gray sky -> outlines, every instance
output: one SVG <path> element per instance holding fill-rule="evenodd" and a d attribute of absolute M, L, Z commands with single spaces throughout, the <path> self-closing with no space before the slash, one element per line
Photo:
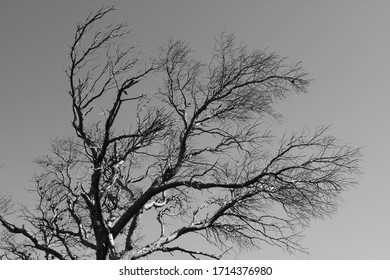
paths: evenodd
<path fill-rule="evenodd" d="M 292 62 L 303 61 L 303 66 L 314 80 L 307 95 L 294 96 L 278 106 L 278 111 L 284 115 L 285 121 L 276 129 L 288 131 L 299 130 L 308 125 L 313 129 L 319 125 L 332 124 L 332 134 L 356 146 L 364 146 L 363 173 L 358 187 L 345 193 L 337 215 L 325 221 L 314 221 L 306 232 L 302 244 L 310 250 L 312 259 L 390 259 L 390 220 L 387 215 L 390 211 L 390 187 L 387 178 L 390 154 L 388 142 L 390 137 L 389 127 L 390 113 L 388 109 L 390 98 L 388 82 L 390 55 L 389 16 L 390 2 L 375 0 L 328 1 L 255 0 L 251 1 L 215 0 L 144 0 L 140 1 L 46 0 L 2 0 L 0 18 L 0 160 L 4 165 L 0 170 L 0 192 L 10 194 L 17 200 L 28 203 L 29 199 L 24 190 L 32 186 L 30 180 L 37 168 L 32 164 L 32 159 L 48 153 L 49 139 L 73 133 L 70 125 L 71 115 L 66 76 L 63 70 L 68 64 L 66 53 L 71 42 L 76 22 L 103 5 L 115 4 L 118 10 L 105 22 L 112 23 L 127 21 L 133 31 L 131 39 L 140 43 L 144 51 L 153 51 L 170 37 L 189 41 L 197 56 L 207 58 L 213 43 L 212 38 L 223 31 L 235 33 L 237 39 L 248 44 L 250 48 L 268 49 L 282 56 L 287 56 Z M 265 247 L 262 251 L 248 253 L 240 258 L 271 259 L 309 258 L 301 255 L 290 256 L 277 249 Z"/>

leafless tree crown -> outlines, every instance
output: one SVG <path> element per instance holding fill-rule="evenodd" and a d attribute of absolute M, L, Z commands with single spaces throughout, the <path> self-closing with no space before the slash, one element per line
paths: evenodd
<path fill-rule="evenodd" d="M 1 202 L 3 209 L 0 220 L 4 230 L 1 246 L 4 258 L 88 259 L 138 259 L 159 252 L 188 254 L 194 258 L 221 258 L 227 252 L 245 248 L 258 248 L 264 243 L 278 246 L 290 252 L 305 251 L 298 243 L 302 228 L 312 218 L 328 216 L 334 213 L 340 193 L 355 182 L 361 150 L 352 147 L 327 134 L 327 127 L 320 127 L 311 135 L 303 132 L 283 137 L 274 153 L 270 149 L 273 139 L 265 122 L 280 116 L 273 109 L 275 102 L 281 101 L 290 95 L 305 92 L 310 81 L 299 64 L 288 64 L 287 60 L 267 51 L 249 51 L 245 45 L 236 43 L 233 34 L 223 34 L 216 38 L 211 59 L 206 63 L 193 58 L 189 44 L 171 39 L 158 50 L 158 55 L 149 58 L 137 51 L 136 46 L 124 47 L 129 34 L 126 24 L 110 25 L 96 32 L 95 28 L 114 7 L 100 9 L 78 24 L 72 43 L 69 47 L 69 65 L 66 71 L 75 137 L 52 140 L 51 154 L 35 161 L 44 171 L 35 177 L 37 201 L 36 209 L 21 208 L 19 212 L 25 223 L 21 227 L 9 221 L 9 201 L 4 198 Z M 142 92 L 142 84 L 161 77 L 161 85 L 153 92 Z M 189 239 L 205 242 L 206 246 L 190 244 Z"/>

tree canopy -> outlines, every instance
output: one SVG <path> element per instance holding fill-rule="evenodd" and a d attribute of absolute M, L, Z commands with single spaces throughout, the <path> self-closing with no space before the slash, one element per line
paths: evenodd
<path fill-rule="evenodd" d="M 20 226 L 10 221 L 13 212 L 10 201 L 5 197 L 1 202 L 0 222 L 4 229 L 0 247 L 3 251 L 3 258 L 32 259 L 36 258 L 57 259 L 139 259 L 157 252 L 188 254 L 194 258 L 224 258 L 232 252 L 247 248 L 259 248 L 263 243 L 278 246 L 290 252 L 305 251 L 298 241 L 303 227 L 307 226 L 312 218 L 323 218 L 334 213 L 341 193 L 356 182 L 355 178 L 359 171 L 360 150 L 329 135 L 327 127 L 318 127 L 312 134 L 302 131 L 276 140 L 271 134 L 270 120 L 281 118 L 273 106 L 293 94 L 306 93 L 310 80 L 300 64 L 289 64 L 286 59 L 266 50 L 249 50 L 247 46 L 237 42 L 232 34 L 222 34 L 216 37 L 211 59 L 206 62 L 194 58 L 189 43 L 172 39 L 158 49 L 158 55 L 148 56 L 138 51 L 136 45 L 128 45 L 129 33 L 126 24 L 113 24 L 101 29 L 95 29 L 105 16 L 113 11 L 115 7 L 103 7 L 78 23 L 68 54 L 69 65 L 66 70 L 69 87 L 68 94 L 71 101 L 72 126 L 76 135 L 52 140 L 50 154 L 34 161 L 43 171 L 34 177 L 37 201 L 35 209 L 21 208 L 17 211 L 24 221 Z M 153 92 L 144 92 L 142 86 L 157 79 L 161 82 Z M 181 241 L 188 236 L 207 245 L 201 246 Z"/>

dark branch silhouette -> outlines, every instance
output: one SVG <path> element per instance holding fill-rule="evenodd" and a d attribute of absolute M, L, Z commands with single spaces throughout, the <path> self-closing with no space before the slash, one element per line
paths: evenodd
<path fill-rule="evenodd" d="M 0 222 L 4 229 L 2 242 L 3 258 L 108 259 L 138 259 L 157 252 L 186 254 L 194 258 L 224 258 L 231 252 L 247 248 L 259 248 L 262 243 L 278 246 L 290 252 L 306 252 L 298 242 L 303 228 L 309 224 L 310 219 L 327 217 L 334 213 L 341 193 L 356 183 L 355 178 L 359 171 L 360 150 L 345 143 L 328 134 L 328 127 L 319 127 L 311 135 L 304 132 L 286 136 L 278 142 L 271 136 L 269 123 L 281 117 L 274 109 L 274 103 L 285 100 L 289 95 L 307 92 L 309 81 L 300 64 L 288 64 L 287 59 L 266 51 L 249 51 L 245 45 L 237 44 L 233 35 L 224 33 L 216 37 L 211 59 L 206 63 L 191 57 L 192 51 L 186 42 L 172 40 L 159 49 L 158 55 L 151 59 L 138 52 L 136 46 L 123 47 L 129 33 L 125 24 L 112 25 L 95 32 L 95 26 L 115 8 L 107 7 L 92 13 L 82 22 L 78 23 L 73 41 L 69 48 L 69 65 L 66 71 L 75 137 L 52 140 L 51 154 L 35 161 L 43 170 L 35 176 L 37 201 L 36 209 L 21 208 L 18 213 L 25 220 L 22 226 L 12 223 L 9 202 L 4 198 L 1 203 L 4 210 L 0 216 Z M 159 76 L 162 82 L 155 92 L 147 93 L 142 90 L 142 84 Z M 206 250 L 185 242 L 186 238 L 195 238 L 210 245 Z M 280 148 L 273 151 L 274 143 Z"/>

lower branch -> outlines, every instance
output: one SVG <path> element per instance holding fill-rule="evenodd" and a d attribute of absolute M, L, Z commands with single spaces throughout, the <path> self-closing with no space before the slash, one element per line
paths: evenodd
<path fill-rule="evenodd" d="M 14 225 L 6 221 L 1 217 L 0 216 L 0 221 L 1 223 L 9 232 L 17 234 L 21 234 L 28 238 L 34 245 L 31 246 L 33 247 L 48 254 L 50 254 L 57 258 L 64 261 L 64 257 L 60 253 L 53 249 L 39 243 L 39 241 L 27 231 L 24 227 L 24 226 L 21 228 Z"/>
<path fill-rule="evenodd" d="M 213 254 L 209 254 L 204 252 L 199 251 L 195 251 L 189 250 L 179 247 L 175 246 L 177 247 L 163 247 L 157 250 L 158 251 L 167 252 L 171 253 L 176 251 L 188 254 L 193 258 L 198 260 L 199 259 L 196 255 L 204 256 L 209 258 L 218 260 L 222 257 Z"/>

